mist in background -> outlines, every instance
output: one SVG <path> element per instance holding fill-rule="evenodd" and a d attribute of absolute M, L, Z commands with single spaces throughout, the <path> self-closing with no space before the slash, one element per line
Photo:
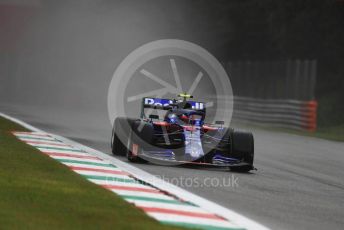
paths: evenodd
<path fill-rule="evenodd" d="M 222 62 L 235 61 L 269 61 L 295 59 L 316 59 L 318 64 L 315 96 L 319 103 L 319 124 L 326 126 L 344 124 L 344 104 L 342 100 L 344 96 L 344 45 L 343 1 L 260 1 L 256 0 L 236 1 L 187 1 L 183 0 L 177 1 L 156 0 L 142 1 L 105 1 L 101 0 L 51 1 L 30 0 L 26 1 L 7 1 L 0 1 L 0 102 L 4 105 L 20 105 L 24 109 L 28 106 L 35 107 L 37 112 L 51 109 L 52 120 L 61 119 L 61 115 L 57 116 L 55 111 L 67 111 L 64 119 L 83 119 L 87 125 L 98 125 L 96 119 L 106 119 L 107 107 L 107 90 L 113 73 L 121 61 L 132 51 L 143 44 L 160 39 L 180 39 L 192 42 L 205 48 Z M 261 76 L 261 78 L 246 82 L 249 87 L 255 86 L 255 81 L 272 81 Z M 239 96 L 245 87 L 233 87 L 234 94 Z"/>
<path fill-rule="evenodd" d="M 220 36 L 221 30 L 211 29 L 208 22 L 212 16 L 204 8 L 198 12 L 194 8 L 196 2 L 174 1 L 77 1 L 69 2 L 43 1 L 32 5 L 9 4 L 1 6 L 6 16 L 2 23 L 10 24 L 6 30 L 1 32 L 9 37 L 1 50 L 1 95 L 2 101 L 53 107 L 63 107 L 69 109 L 87 109 L 102 110 L 106 109 L 106 92 L 113 73 L 117 66 L 131 51 L 148 42 L 159 39 L 176 38 L 191 41 L 211 49 L 216 49 L 219 40 L 223 42 L 228 38 Z M 206 22 L 203 27 L 197 27 L 193 24 L 200 21 Z"/>

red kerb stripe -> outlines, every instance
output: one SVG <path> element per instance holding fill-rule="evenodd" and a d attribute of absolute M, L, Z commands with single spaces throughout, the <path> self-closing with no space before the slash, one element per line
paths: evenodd
<path fill-rule="evenodd" d="M 159 213 L 174 214 L 184 216 L 197 217 L 210 219 L 223 220 L 225 221 L 226 220 L 222 218 L 213 214 L 201 213 L 185 211 L 180 211 L 178 210 L 161 208 L 151 207 L 137 206 L 142 209 L 146 212 L 154 212 Z"/>
<path fill-rule="evenodd" d="M 55 156 L 68 157 L 72 157 L 84 159 L 88 159 L 103 160 L 99 158 L 98 157 L 90 156 L 79 155 L 73 154 L 62 153 L 48 152 L 44 152 L 44 154 L 46 154 L 50 156 Z"/>
<path fill-rule="evenodd" d="M 127 186 L 110 185 L 103 184 L 105 185 L 100 185 L 104 187 L 104 188 L 111 189 L 116 189 L 120 190 L 135 191 L 141 192 L 156 193 L 162 193 L 159 190 L 148 188 L 135 187 Z"/>
<path fill-rule="evenodd" d="M 53 138 L 49 135 L 47 134 L 41 134 L 26 132 L 12 132 L 15 134 L 30 135 L 35 136 L 46 137 L 50 137 Z"/>
<path fill-rule="evenodd" d="M 71 146 L 66 144 L 60 143 L 50 143 L 46 142 L 32 141 L 25 141 L 26 143 L 31 144 L 42 144 L 51 145 L 58 146 L 73 147 Z"/>

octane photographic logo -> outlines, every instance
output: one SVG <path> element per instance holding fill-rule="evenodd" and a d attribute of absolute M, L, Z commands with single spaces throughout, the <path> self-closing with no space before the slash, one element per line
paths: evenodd
<path fill-rule="evenodd" d="M 233 106 L 233 97 L 231 84 L 228 75 L 218 60 L 205 49 L 193 43 L 187 41 L 174 39 L 156 40 L 155 41 L 145 44 L 131 52 L 120 64 L 114 72 L 108 91 L 108 113 L 110 121 L 113 126 L 116 117 L 139 118 L 142 114 L 141 107 L 143 103 L 152 104 L 157 103 L 153 98 L 158 98 L 164 100 L 160 105 L 170 104 L 173 98 L 178 99 L 177 95 L 183 92 L 194 96 L 192 105 L 194 109 L 206 107 L 206 116 L 205 123 L 213 124 L 216 121 L 224 121 L 224 126 L 228 127 L 231 121 Z M 118 132 L 120 133 L 119 138 L 125 147 L 130 145 L 128 138 L 138 140 L 142 135 L 138 134 L 144 130 L 142 126 L 138 126 L 135 131 L 131 130 L 128 134 L 128 127 L 120 127 Z M 144 110 L 146 119 L 151 114 L 158 116 L 160 120 L 163 120 L 167 110 L 157 110 L 153 108 Z M 197 144 L 192 146 L 186 140 L 184 149 L 189 148 L 189 152 L 193 152 L 196 148 Z M 151 159 L 146 159 L 154 163 L 165 164 L 178 164 L 180 163 L 168 161 L 168 162 L 155 161 Z M 201 150 L 196 150 L 197 154 L 203 155 L 208 153 L 198 144 Z M 162 128 L 164 133 L 168 132 L 166 128 Z M 143 102 L 143 98 L 148 98 Z M 165 138 L 167 144 L 169 140 Z M 178 151 L 178 149 L 173 149 L 173 151 Z"/>

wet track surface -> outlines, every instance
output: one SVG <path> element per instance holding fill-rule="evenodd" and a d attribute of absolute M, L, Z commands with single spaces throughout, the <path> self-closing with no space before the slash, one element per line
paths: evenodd
<path fill-rule="evenodd" d="M 255 165 L 258 170 L 246 174 L 229 172 L 224 170 L 193 167 L 168 167 L 149 164 L 136 164 L 136 166 L 152 174 L 163 178 L 192 192 L 240 213 L 273 229 L 342 229 L 344 222 L 343 202 L 344 198 L 344 173 L 342 169 L 344 162 L 344 143 L 334 142 L 313 138 L 275 132 L 270 132 L 259 130 L 253 130 L 255 138 Z M 109 154 L 111 153 L 109 140 L 111 128 L 107 118 L 106 112 L 87 112 L 24 106 L 6 106 L 2 105 L 0 111 L 23 120 L 43 130 L 65 136 Z M 211 183 L 220 184 L 220 186 L 211 186 Z M 117 157 L 125 162 L 125 157 Z"/>

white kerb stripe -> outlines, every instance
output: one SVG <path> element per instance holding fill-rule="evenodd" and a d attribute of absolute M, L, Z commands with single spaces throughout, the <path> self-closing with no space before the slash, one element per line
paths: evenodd
<path fill-rule="evenodd" d="M 171 197 L 163 194 L 155 193 L 150 193 L 138 191 L 131 191 L 115 189 L 112 189 L 110 190 L 120 195 L 137 196 L 145 197 L 150 198 L 164 199 L 171 200 L 175 200 Z"/>
<path fill-rule="evenodd" d="M 158 208 L 172 209 L 178 211 L 183 210 L 181 211 L 186 211 L 193 212 L 210 214 L 212 214 L 198 207 L 190 205 L 184 204 L 186 205 L 180 204 L 167 203 L 151 201 L 139 200 L 131 199 L 129 198 L 125 200 L 135 204 L 137 206 L 151 207 Z"/>
<path fill-rule="evenodd" d="M 182 222 L 191 224 L 208 225 L 214 226 L 216 227 L 239 228 L 239 226 L 229 222 L 230 221 L 222 220 L 211 219 L 207 218 L 197 217 L 186 216 L 174 214 L 170 214 L 153 212 L 148 212 L 147 214 L 152 217 L 160 221 L 161 221 Z"/>
<path fill-rule="evenodd" d="M 88 168 L 91 170 L 92 169 L 99 169 L 110 170 L 121 171 L 118 168 L 114 167 L 101 166 L 93 165 L 79 163 L 63 162 L 59 162 L 61 163 L 68 166 L 73 167 L 71 166 L 75 167 L 79 167 Z"/>
<path fill-rule="evenodd" d="M 37 147 L 37 149 L 41 150 L 39 151 L 50 153 L 50 152 L 53 153 L 65 153 L 69 154 L 80 153 L 87 154 L 88 156 L 92 156 L 91 154 L 84 152 L 81 150 L 77 150 L 77 149 L 74 151 L 69 150 L 53 149 L 49 149 Z"/>
<path fill-rule="evenodd" d="M 103 185 L 115 185 L 131 187 L 140 188 L 152 188 L 152 187 L 138 183 L 125 182 L 109 178 L 109 180 L 105 180 L 89 179 L 88 180 L 96 184 Z"/>
<path fill-rule="evenodd" d="M 79 174 L 87 176 L 88 175 L 93 176 L 91 175 L 97 176 L 114 177 L 127 178 L 131 178 L 126 175 L 114 174 L 102 172 L 89 171 L 79 170 L 72 170 L 75 172 Z"/>
<path fill-rule="evenodd" d="M 110 164 L 109 162 L 101 161 L 103 160 L 91 159 L 87 159 L 74 157 L 64 156 L 55 156 L 51 155 L 50 157 L 55 159 L 58 160 L 72 160 L 81 161 L 93 163 L 97 163 L 108 164 L 106 163 Z"/>
<path fill-rule="evenodd" d="M 65 149 L 75 149 L 75 150 L 77 149 L 73 147 L 68 145 L 54 145 L 51 143 L 35 143 L 25 142 L 30 145 L 39 148 L 37 147 L 46 148 L 50 148 Z"/>

